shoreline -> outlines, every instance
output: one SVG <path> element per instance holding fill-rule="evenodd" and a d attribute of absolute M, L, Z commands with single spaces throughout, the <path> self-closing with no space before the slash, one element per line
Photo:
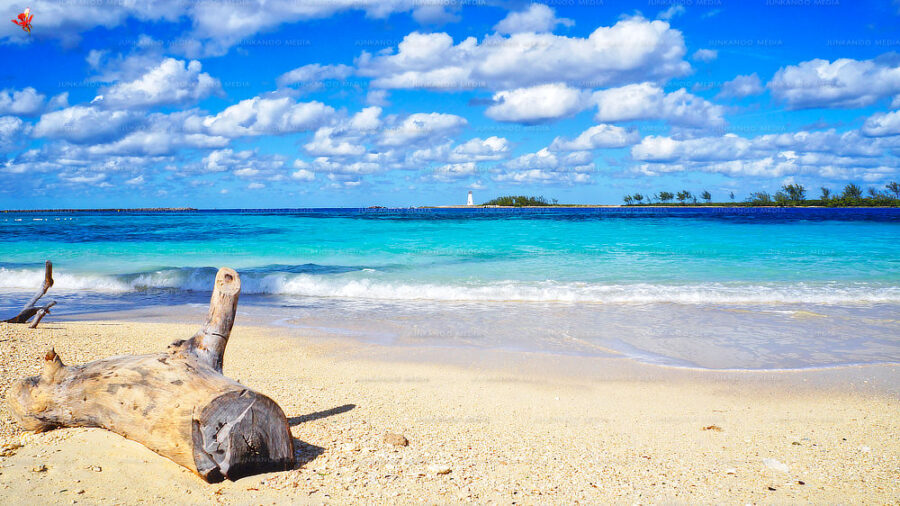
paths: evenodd
<path fill-rule="evenodd" d="M 754 205 L 738 203 L 734 204 L 655 204 L 629 205 L 579 204 L 536 206 L 465 205 L 431 205 L 400 207 L 367 206 L 355 207 L 311 207 L 289 208 L 195 208 L 191 207 L 151 208 L 44 209 L 0 209 L 0 214 L 66 213 L 183 213 L 206 212 L 288 212 L 292 211 L 305 212 L 317 210 L 340 211 L 361 211 L 380 212 L 452 209 L 521 209 L 525 210 L 544 209 L 707 209 L 846 209 L 851 210 L 874 209 L 900 209 L 898 206 L 842 206 L 796 205 L 781 206 L 775 205 Z"/>
<path fill-rule="evenodd" d="M 900 397 L 878 391 L 871 372 L 881 369 L 882 381 L 896 379 L 897 367 L 862 368 L 838 381 L 833 373 L 718 374 L 668 370 L 610 359 L 591 359 L 516 353 L 454 352 L 451 361 L 430 362 L 425 351 L 343 341 L 328 341 L 237 322 L 225 355 L 225 374 L 276 399 L 292 422 L 302 464 L 292 471 L 262 475 L 210 486 L 185 470 L 137 444 L 100 429 L 63 429 L 35 435 L 15 432 L 5 407 L 0 410 L 0 444 L 24 444 L 0 460 L 0 496 L 5 502 L 134 503 L 147 500 L 192 503 L 419 502 L 523 502 L 527 503 L 616 502 L 893 502 L 900 492 L 894 473 L 900 463 Z M 11 380 L 38 372 L 39 358 L 51 344 L 69 365 L 117 354 L 154 352 L 195 332 L 197 324 L 97 321 L 47 323 L 34 331 L 0 323 L 0 349 L 6 358 L 0 377 L 3 394 Z M 410 441 L 409 447 L 392 447 L 381 440 L 387 432 L 404 434 Z M 450 467 L 448 475 L 431 471 L 436 465 Z"/>

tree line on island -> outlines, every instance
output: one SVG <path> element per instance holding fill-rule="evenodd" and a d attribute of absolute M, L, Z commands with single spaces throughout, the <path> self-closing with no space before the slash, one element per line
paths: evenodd
<path fill-rule="evenodd" d="M 797 183 L 785 184 L 774 195 L 764 191 L 753 192 L 743 201 L 735 201 L 735 192 L 730 192 L 728 202 L 712 202 L 713 196 L 707 189 L 696 195 L 687 189 L 675 192 L 661 191 L 652 195 L 646 195 L 639 193 L 624 196 L 623 200 L 626 206 L 654 205 L 667 206 L 689 205 L 708 206 L 799 206 L 848 207 L 900 207 L 900 183 L 890 182 L 881 190 L 871 186 L 865 193 L 860 186 L 853 183 L 847 184 L 839 194 L 826 187 L 821 187 L 819 198 L 807 199 L 807 187 Z M 542 196 L 503 196 L 484 202 L 483 206 L 524 207 L 546 207 L 564 205 L 558 203 L 557 199 L 548 200 Z"/>
<path fill-rule="evenodd" d="M 662 191 L 652 195 L 644 195 L 640 193 L 624 196 L 623 200 L 626 206 L 643 205 L 685 205 L 746 206 L 815 206 L 838 207 L 900 207 L 900 184 L 891 181 L 881 190 L 871 186 L 865 193 L 859 185 L 852 183 L 847 184 L 839 194 L 826 187 L 821 187 L 819 198 L 807 199 L 807 188 L 797 183 L 785 184 L 774 195 L 764 191 L 753 192 L 742 202 L 735 202 L 734 192 L 730 192 L 728 202 L 712 202 L 712 194 L 705 189 L 698 196 L 687 190 L 675 192 Z"/>

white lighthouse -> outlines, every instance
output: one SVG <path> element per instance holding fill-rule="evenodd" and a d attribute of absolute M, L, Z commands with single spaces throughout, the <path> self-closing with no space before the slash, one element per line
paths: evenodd
<path fill-rule="evenodd" d="M 472 206 L 474 205 L 472 191 L 468 191 L 467 202 L 466 206 Z"/>

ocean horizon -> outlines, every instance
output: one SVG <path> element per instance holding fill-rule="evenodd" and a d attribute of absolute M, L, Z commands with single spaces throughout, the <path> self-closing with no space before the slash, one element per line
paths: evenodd
<path fill-rule="evenodd" d="M 13 312 L 40 283 L 45 259 L 54 261 L 56 283 L 48 296 L 60 301 L 52 316 L 62 318 L 159 306 L 206 303 L 216 267 L 231 266 L 242 275 L 242 309 L 248 317 L 286 327 L 310 329 L 382 344 L 465 347 L 622 357 L 660 365 L 717 369 L 789 369 L 900 362 L 900 232 L 900 208 L 552 207 L 548 208 L 368 208 L 98 212 L 40 212 L 0 215 L 0 311 Z"/>

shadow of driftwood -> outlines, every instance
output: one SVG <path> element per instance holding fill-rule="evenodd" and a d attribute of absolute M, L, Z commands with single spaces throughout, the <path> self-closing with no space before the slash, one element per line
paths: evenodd
<path fill-rule="evenodd" d="M 325 449 L 322 447 L 310 444 L 294 437 L 295 469 L 302 467 L 324 453 Z M 315 412 L 300 416 L 292 417 L 288 419 L 288 423 L 292 427 L 308 422 L 344 413 L 356 408 L 356 404 L 346 404 L 326 410 Z"/>
<path fill-rule="evenodd" d="M 325 449 L 322 447 L 310 444 L 294 437 L 294 454 L 295 460 L 294 469 L 298 469 L 301 468 L 324 453 Z"/>
<path fill-rule="evenodd" d="M 344 413 L 356 408 L 356 404 L 346 404 L 341 406 L 336 407 L 326 410 L 315 412 L 308 414 L 289 418 L 288 422 L 291 427 L 296 426 L 300 424 Z"/>

